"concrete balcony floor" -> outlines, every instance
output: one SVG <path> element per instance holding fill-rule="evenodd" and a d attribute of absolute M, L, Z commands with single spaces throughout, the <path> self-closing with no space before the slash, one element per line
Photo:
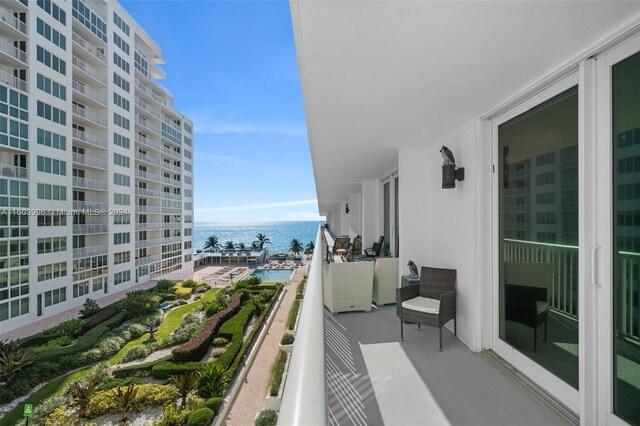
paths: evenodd
<path fill-rule="evenodd" d="M 368 313 L 346 313 L 333 315 L 325 310 L 325 341 L 329 423 L 333 425 L 519 425 L 552 425 L 565 424 L 560 417 L 499 369 L 484 355 L 471 352 L 447 330 L 443 330 L 443 352 L 438 351 L 438 329 L 424 326 L 419 331 L 417 325 L 405 325 L 405 341 L 400 343 L 400 325 L 395 313 L 395 306 L 385 306 Z"/>

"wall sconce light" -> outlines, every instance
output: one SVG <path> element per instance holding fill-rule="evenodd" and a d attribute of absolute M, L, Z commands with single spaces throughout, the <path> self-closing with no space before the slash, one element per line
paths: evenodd
<path fill-rule="evenodd" d="M 440 152 L 443 159 L 442 172 L 442 188 L 445 189 L 455 188 L 456 185 L 455 182 L 464 180 L 464 168 L 457 168 L 455 163 L 455 159 L 452 151 L 445 146 L 442 146 Z"/>
<path fill-rule="evenodd" d="M 348 214 L 349 214 L 349 206 L 347 202 L 345 208 L 345 213 Z"/>

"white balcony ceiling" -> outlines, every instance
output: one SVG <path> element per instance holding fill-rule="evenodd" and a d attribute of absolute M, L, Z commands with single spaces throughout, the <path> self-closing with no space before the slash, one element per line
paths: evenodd
<path fill-rule="evenodd" d="M 335 202 L 346 199 L 346 194 L 359 191 L 359 181 L 366 179 L 378 179 L 397 169 L 397 148 L 403 146 L 431 144 L 472 117 L 480 115 L 561 64 L 640 11 L 640 2 L 596 1 L 513 1 L 509 2 L 355 1 L 291 0 L 291 9 L 320 211 L 325 211 Z"/>

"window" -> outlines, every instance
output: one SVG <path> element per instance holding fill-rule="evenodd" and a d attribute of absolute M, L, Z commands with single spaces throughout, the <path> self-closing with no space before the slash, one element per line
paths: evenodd
<path fill-rule="evenodd" d="M 130 128 L 130 120 L 125 118 L 122 116 L 114 112 L 114 124 L 115 124 L 127 130 L 131 129 Z"/>
<path fill-rule="evenodd" d="M 64 125 L 66 125 L 66 112 L 40 101 L 37 101 L 37 115 L 51 121 Z"/>
<path fill-rule="evenodd" d="M 88 282 L 84 282 L 82 283 L 74 284 L 73 287 L 73 298 L 75 298 L 83 296 L 89 293 L 89 284 Z"/>
<path fill-rule="evenodd" d="M 190 159 L 192 158 L 192 154 L 191 151 L 185 149 L 184 152 L 185 159 L 186 158 Z M 185 139 L 186 141 L 186 138 Z"/>
<path fill-rule="evenodd" d="M 114 103 L 128 112 L 130 109 L 130 102 L 115 92 L 113 93 Z"/>
<path fill-rule="evenodd" d="M 116 46 L 118 46 L 122 51 L 128 55 L 129 55 L 129 46 L 115 31 L 113 34 L 113 40 Z"/>
<path fill-rule="evenodd" d="M 66 15 L 65 11 L 60 8 L 51 0 L 37 0 L 37 5 L 49 14 L 55 19 L 64 25 L 66 25 Z"/>
<path fill-rule="evenodd" d="M 182 136 L 180 131 L 171 124 L 163 120 L 161 127 L 161 134 L 168 139 L 179 145 L 181 145 Z"/>
<path fill-rule="evenodd" d="M 114 204 L 119 205 L 130 205 L 130 195 L 128 194 L 114 193 Z"/>
<path fill-rule="evenodd" d="M 127 251 L 125 252 L 114 253 L 114 263 L 115 265 L 123 263 L 130 262 L 131 258 L 130 257 L 131 253 Z"/>
<path fill-rule="evenodd" d="M 101 276 L 108 273 L 108 255 L 101 255 L 99 256 L 89 257 L 76 260 L 73 261 L 73 280 L 74 282 Z"/>
<path fill-rule="evenodd" d="M 129 36 L 129 25 L 125 23 L 123 19 L 120 17 L 114 12 L 113 16 L 113 20 L 117 27 L 121 29 L 125 35 Z"/>
<path fill-rule="evenodd" d="M 61 34 L 39 18 L 37 18 L 37 32 L 45 38 L 50 41 L 57 46 L 66 51 L 66 37 Z"/>
<path fill-rule="evenodd" d="M 187 198 L 192 198 L 192 190 L 190 189 L 185 189 L 184 192 L 184 196 Z"/>
<path fill-rule="evenodd" d="M 38 266 L 38 282 L 67 276 L 67 266 L 66 262 L 60 262 L 46 265 Z"/>
<path fill-rule="evenodd" d="M 66 174 L 66 162 L 62 160 L 53 159 L 47 157 L 37 156 L 37 171 L 48 173 L 65 176 Z"/>
<path fill-rule="evenodd" d="M 128 271 L 124 271 L 114 274 L 114 285 L 118 285 L 120 284 L 131 280 L 131 270 L 126 270 Z"/>
<path fill-rule="evenodd" d="M 193 228 L 188 228 L 184 229 L 184 236 L 191 236 L 192 234 Z"/>
<path fill-rule="evenodd" d="M 47 237 L 45 238 L 38 238 L 37 242 L 38 254 L 54 253 L 59 252 L 66 251 L 67 247 L 67 237 Z"/>
<path fill-rule="evenodd" d="M 51 53 L 38 45 L 37 48 L 37 60 L 47 66 L 63 75 L 66 75 L 66 62 Z"/>
<path fill-rule="evenodd" d="M 29 202 L 28 182 L 23 182 L 18 180 L 0 179 L 0 207 L 29 207 Z"/>
<path fill-rule="evenodd" d="M 187 133 L 192 134 L 192 126 L 189 124 L 185 122 L 184 124 L 184 128 Z"/>
<path fill-rule="evenodd" d="M 130 176 L 124 175 L 118 173 L 114 173 L 113 178 L 114 176 L 114 184 L 117 185 L 130 187 Z"/>
<path fill-rule="evenodd" d="M 130 242 L 130 233 L 128 232 L 124 232 L 120 233 L 115 233 L 113 234 L 114 238 L 114 245 L 125 244 L 131 243 Z"/>
<path fill-rule="evenodd" d="M 192 165 L 189 163 L 185 162 L 184 165 L 185 172 L 186 171 L 191 172 L 192 170 Z"/>
<path fill-rule="evenodd" d="M 134 65 L 136 69 L 146 76 L 149 77 L 148 67 L 148 63 L 144 56 L 139 53 L 138 51 L 134 52 Z"/>
<path fill-rule="evenodd" d="M 130 161 L 129 157 L 116 153 L 114 153 L 114 164 L 124 167 L 129 168 L 130 166 Z"/>
<path fill-rule="evenodd" d="M 41 90 L 58 98 L 66 101 L 66 87 L 38 73 L 37 76 L 37 87 Z"/>
<path fill-rule="evenodd" d="M 184 260 L 185 264 L 186 262 L 190 262 L 192 259 L 192 254 L 189 254 L 184 256 Z"/>
<path fill-rule="evenodd" d="M 66 301 L 66 287 L 62 287 L 60 288 L 45 292 L 44 294 L 45 304 L 44 302 L 45 307 L 55 305 Z"/>
<path fill-rule="evenodd" d="M 64 186 L 53 185 L 47 184 L 37 183 L 37 198 L 40 199 L 55 200 L 66 201 L 66 192 L 67 188 Z"/>
<path fill-rule="evenodd" d="M 192 184 L 192 177 L 190 176 L 184 176 L 184 183 L 187 184 Z"/>
<path fill-rule="evenodd" d="M 28 137 L 28 124 L 23 123 L 0 116 L 0 145 L 8 146 L 19 149 L 25 150 L 29 150 Z"/>
<path fill-rule="evenodd" d="M 536 204 L 541 205 L 551 204 L 555 204 L 555 193 L 553 192 L 548 192 L 546 193 L 540 193 L 536 194 Z"/>
<path fill-rule="evenodd" d="M 0 113 L 5 114 L 17 119 L 28 121 L 28 100 L 27 96 L 15 90 L 13 90 L 5 86 L 0 86 Z"/>
<path fill-rule="evenodd" d="M 191 249 L 192 247 L 192 241 L 188 241 L 184 242 L 184 249 Z"/>
<path fill-rule="evenodd" d="M 106 27 L 106 23 L 88 7 L 80 0 L 73 0 L 73 8 L 72 12 L 73 16 L 77 18 L 79 22 L 106 43 L 107 42 Z"/>
<path fill-rule="evenodd" d="M 114 225 L 129 224 L 130 224 L 130 214 L 121 214 L 117 215 L 114 215 Z"/>
<path fill-rule="evenodd" d="M 555 173 L 553 172 L 547 172 L 549 173 L 544 173 L 536 175 L 536 185 L 540 186 L 541 185 L 549 185 L 554 184 L 555 180 Z"/>
<path fill-rule="evenodd" d="M 130 84 L 125 78 L 114 72 L 113 75 L 113 82 L 119 87 L 128 93 L 130 92 Z"/>
<path fill-rule="evenodd" d="M 126 137 L 116 133 L 114 133 L 114 144 L 122 147 L 126 149 L 130 149 L 130 139 Z"/>
<path fill-rule="evenodd" d="M 537 156 L 536 159 L 536 165 L 537 167 L 541 167 L 549 165 L 554 164 L 555 160 L 555 152 L 550 152 L 548 153 L 542 154 Z"/>
<path fill-rule="evenodd" d="M 120 68 L 128 74 L 130 73 L 130 66 L 128 62 L 117 54 L 116 52 L 113 52 L 113 58 L 114 64 Z"/>
<path fill-rule="evenodd" d="M 37 223 L 38 227 L 43 226 L 49 227 L 54 226 L 66 226 L 67 223 L 66 216 L 61 214 L 49 214 L 45 215 L 38 215 L 37 219 Z"/>

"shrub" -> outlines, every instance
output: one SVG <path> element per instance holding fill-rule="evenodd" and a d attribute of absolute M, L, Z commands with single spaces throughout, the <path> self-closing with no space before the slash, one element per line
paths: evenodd
<path fill-rule="evenodd" d="M 152 351 L 151 347 L 147 345 L 133 345 L 128 349 L 123 358 L 123 362 L 129 362 L 137 359 L 144 358 L 150 355 Z"/>
<path fill-rule="evenodd" d="M 112 372 L 112 375 L 117 378 L 122 378 L 132 376 L 146 376 L 151 374 L 153 367 L 162 362 L 164 362 L 171 358 L 168 356 L 161 359 L 139 364 L 124 367 L 117 369 Z"/>
<path fill-rule="evenodd" d="M 162 293 L 160 296 L 162 302 L 169 301 L 174 301 L 178 298 L 177 297 L 175 294 L 171 293 Z"/>
<path fill-rule="evenodd" d="M 187 424 L 189 415 L 195 410 L 202 408 L 203 402 L 200 398 L 193 396 L 188 398 L 186 407 L 177 407 L 174 403 L 165 404 L 162 418 L 155 424 L 158 426 L 181 426 Z"/>
<path fill-rule="evenodd" d="M 197 372 L 206 365 L 206 363 L 194 362 L 187 362 L 179 363 L 164 361 L 153 366 L 152 370 L 152 374 L 154 378 L 159 379 L 167 379 L 175 375 L 179 375 L 188 372 L 193 371 Z"/>
<path fill-rule="evenodd" d="M 83 305 L 82 309 L 79 312 L 82 318 L 88 318 L 96 314 L 101 310 L 100 306 L 94 299 L 88 298 L 87 298 Z"/>
<path fill-rule="evenodd" d="M 135 407 L 142 407 L 150 405 L 163 405 L 178 398 L 178 394 L 174 387 L 170 385 L 145 384 L 141 385 L 129 384 L 135 392 L 132 403 Z M 87 412 L 87 417 L 92 418 L 104 414 L 117 412 L 120 408 L 119 404 L 114 398 L 118 389 L 124 390 L 129 388 L 123 387 L 97 392 L 90 402 Z"/>
<path fill-rule="evenodd" d="M 214 414 L 212 410 L 208 408 L 204 407 L 199 409 L 195 410 L 189 415 L 188 420 L 188 426 L 208 426 L 213 418 Z"/>
<path fill-rule="evenodd" d="M 285 333 L 282 337 L 280 343 L 282 345 L 290 345 L 294 343 L 295 338 L 292 334 L 288 333 Z"/>
<path fill-rule="evenodd" d="M 195 289 L 195 292 L 201 294 L 199 293 L 204 293 L 209 289 L 205 286 L 200 286 Z"/>
<path fill-rule="evenodd" d="M 63 336 L 67 336 L 73 339 L 77 338 L 82 332 L 83 327 L 85 320 L 79 319 L 70 319 L 62 322 L 57 325 L 51 329 L 52 332 Z"/>
<path fill-rule="evenodd" d="M 255 421 L 254 426 L 277 426 L 277 412 L 273 410 L 262 410 L 259 414 Z"/>
<path fill-rule="evenodd" d="M 127 318 L 133 318 L 142 317 L 158 311 L 159 307 L 159 299 L 155 297 L 150 293 L 144 290 L 137 290 L 126 293 L 125 297 L 116 303 L 118 309 L 126 314 Z"/>
<path fill-rule="evenodd" d="M 72 338 L 64 335 L 57 338 L 50 340 L 45 344 L 34 347 L 31 349 L 34 354 L 45 352 L 53 349 L 62 347 L 67 346 L 72 343 Z"/>
<path fill-rule="evenodd" d="M 44 344 L 51 340 L 61 337 L 61 334 L 52 333 L 50 328 L 39 333 L 29 337 L 18 339 L 17 341 L 20 346 L 24 348 L 43 345 Z"/>
<path fill-rule="evenodd" d="M 292 304 L 291 308 L 288 314 L 286 325 L 286 329 L 289 330 L 293 330 L 295 326 L 300 306 L 300 300 L 296 299 Z"/>
<path fill-rule="evenodd" d="M 215 361 L 227 369 L 233 363 L 243 344 L 243 340 L 244 329 L 254 309 L 253 305 L 249 303 L 237 314 L 230 320 L 225 323 L 220 329 L 220 335 L 231 339 L 231 343 L 220 357 Z"/>
<path fill-rule="evenodd" d="M 212 410 L 214 414 L 214 416 L 218 414 L 220 408 L 224 402 L 224 399 L 221 397 L 213 397 L 208 399 L 205 403 L 206 407 Z"/>
<path fill-rule="evenodd" d="M 182 299 L 178 299 L 174 304 L 174 306 L 182 306 L 187 304 L 188 303 L 187 301 Z"/>
<path fill-rule="evenodd" d="M 59 394 L 58 396 L 53 396 L 46 399 L 38 404 L 33 404 L 33 410 L 31 418 L 31 423 L 35 425 L 45 425 L 45 419 L 55 410 L 59 407 L 64 406 L 68 402 L 68 398 Z"/>
<path fill-rule="evenodd" d="M 279 351 L 278 355 L 271 369 L 271 375 L 269 388 L 271 396 L 277 396 L 279 391 L 283 376 L 286 362 L 287 358 L 287 354 L 283 351 Z"/>
<path fill-rule="evenodd" d="M 213 346 L 219 347 L 224 346 L 226 346 L 229 342 L 229 340 L 223 337 L 216 337 L 213 341 Z"/>
<path fill-rule="evenodd" d="M 133 377 L 127 377 L 121 378 L 113 377 L 107 379 L 101 383 L 99 385 L 97 389 L 99 391 L 107 390 L 112 389 L 118 387 L 124 387 L 128 386 L 132 384 L 135 385 L 139 385 L 143 383 L 139 378 Z"/>
<path fill-rule="evenodd" d="M 112 304 L 107 306 L 94 315 L 85 322 L 82 327 L 81 332 L 83 334 L 87 333 L 88 331 L 110 319 L 118 313 L 118 309 L 116 305 Z"/>
<path fill-rule="evenodd" d="M 193 290 L 190 288 L 180 287 L 175 290 L 175 294 L 177 298 L 184 299 L 188 299 L 191 295 Z"/>
<path fill-rule="evenodd" d="M 170 291 L 173 288 L 174 284 L 171 280 L 164 279 L 159 281 L 158 282 L 154 288 L 154 291 L 161 293 L 166 293 Z"/>
<path fill-rule="evenodd" d="M 228 386 L 230 381 L 225 369 L 219 363 L 208 363 L 198 372 L 198 390 L 201 395 L 205 397 L 221 397 L 224 393 Z"/>
<path fill-rule="evenodd" d="M 222 305 L 216 301 L 210 301 L 212 302 L 207 302 L 203 305 L 204 311 L 207 317 L 210 317 L 224 309 L 225 306 Z"/>
<path fill-rule="evenodd" d="M 200 333 L 195 338 L 184 344 L 176 348 L 172 352 L 175 360 L 180 361 L 198 361 L 205 355 L 216 333 L 224 321 L 236 313 L 240 308 L 241 301 L 239 296 L 234 295 L 231 299 L 227 308 L 208 319 Z"/>
<path fill-rule="evenodd" d="M 297 286 L 296 292 L 298 293 L 296 294 L 303 294 L 304 292 L 305 287 L 306 283 L 306 279 L 303 279 Z"/>
<path fill-rule="evenodd" d="M 8 383 L 13 381 L 16 377 L 24 368 L 33 363 L 33 358 L 27 350 L 20 348 L 15 341 L 7 341 L 9 342 L 0 341 L 0 378 Z"/>
<path fill-rule="evenodd" d="M 200 284 L 192 280 L 187 280 L 180 283 L 181 287 L 186 288 L 194 289 L 200 286 Z"/>

